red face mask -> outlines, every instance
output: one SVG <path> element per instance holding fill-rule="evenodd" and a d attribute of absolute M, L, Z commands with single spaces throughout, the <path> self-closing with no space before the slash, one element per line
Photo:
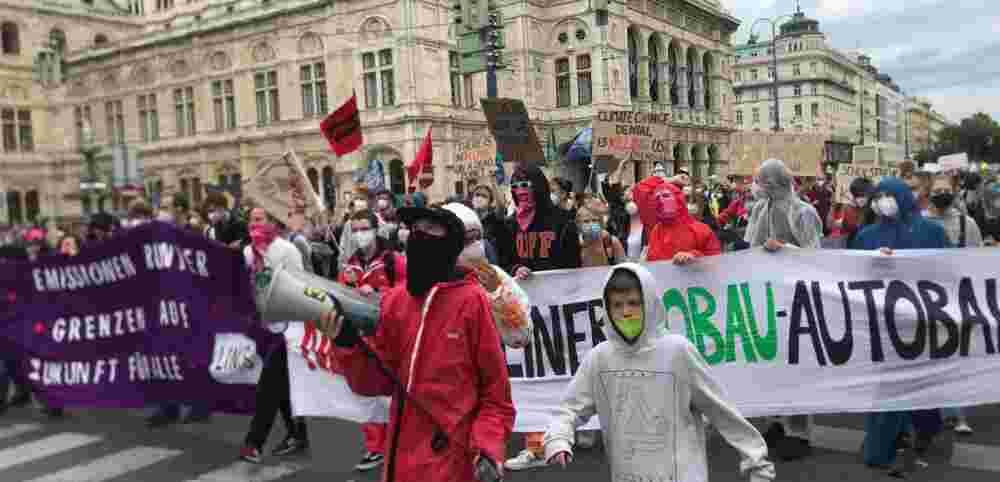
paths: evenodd
<path fill-rule="evenodd" d="M 681 206 L 676 197 L 667 190 L 661 190 L 655 194 L 656 212 L 658 222 L 663 223 L 671 223 L 676 219 L 680 211 Z"/>
<path fill-rule="evenodd" d="M 262 254 L 264 253 L 277 236 L 277 227 L 268 223 L 252 223 L 249 228 L 250 235 L 254 250 Z"/>

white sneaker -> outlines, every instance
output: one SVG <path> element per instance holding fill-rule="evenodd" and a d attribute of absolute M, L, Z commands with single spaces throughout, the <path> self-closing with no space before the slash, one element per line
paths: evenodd
<path fill-rule="evenodd" d="M 585 430 L 587 431 L 580 431 L 576 432 L 576 446 L 582 449 L 589 449 L 593 448 L 596 444 L 597 435 L 597 431 Z"/>
<path fill-rule="evenodd" d="M 505 468 L 512 471 L 518 471 L 536 468 L 545 466 L 546 462 L 542 458 L 536 457 L 532 451 L 525 449 L 520 452 L 516 457 L 507 460 L 504 464 Z"/>
<path fill-rule="evenodd" d="M 968 435 L 973 433 L 973 429 L 964 421 L 960 421 L 959 423 L 955 425 L 954 429 L 953 429 L 956 433 L 964 435 Z"/>

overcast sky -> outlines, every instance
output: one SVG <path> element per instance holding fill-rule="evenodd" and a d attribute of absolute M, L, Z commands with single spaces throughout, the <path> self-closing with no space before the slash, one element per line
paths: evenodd
<path fill-rule="evenodd" d="M 806 15 L 819 21 L 821 29 L 835 48 L 846 50 L 861 49 L 869 55 L 880 71 L 891 76 L 907 95 L 925 96 L 933 102 L 933 108 L 955 122 L 978 111 L 988 112 L 1000 123 L 1000 0 L 801 0 L 802 10 Z M 742 22 L 734 41 L 744 43 L 755 19 L 795 13 L 796 0 L 720 0 Z M 759 23 L 756 30 L 763 40 L 770 37 L 770 27 L 765 23 Z"/>

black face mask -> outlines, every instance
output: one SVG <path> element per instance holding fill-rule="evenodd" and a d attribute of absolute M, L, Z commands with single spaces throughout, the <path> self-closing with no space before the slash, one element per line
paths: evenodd
<path fill-rule="evenodd" d="M 950 193 L 940 193 L 931 196 L 930 200 L 936 208 L 941 209 L 945 209 L 951 206 L 955 198 L 954 194 Z"/>
<path fill-rule="evenodd" d="M 412 231 L 408 239 L 406 248 L 407 266 L 407 291 L 414 296 L 423 296 L 437 283 L 450 280 L 455 272 L 455 266 L 458 254 L 449 253 L 447 247 L 442 246 L 448 242 L 442 238 L 429 235 L 420 231 Z"/>

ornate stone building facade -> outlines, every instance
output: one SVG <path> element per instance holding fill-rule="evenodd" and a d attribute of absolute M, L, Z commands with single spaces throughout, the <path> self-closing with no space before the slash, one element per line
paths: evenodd
<path fill-rule="evenodd" d="M 19 222 L 39 216 L 73 218 L 100 209 L 123 209 L 129 193 L 120 191 L 102 200 L 80 194 L 80 181 L 85 172 L 82 151 L 88 125 L 96 142 L 102 175 L 110 179 L 113 149 L 142 160 L 145 191 L 164 204 L 181 191 L 196 203 L 204 197 L 204 185 L 245 181 L 266 161 L 293 149 L 306 164 L 315 186 L 333 199 L 351 190 L 354 168 L 377 158 L 386 166 L 386 186 L 399 193 L 406 185 L 404 164 L 414 157 L 428 129 L 433 129 L 435 180 L 429 194 L 439 199 L 490 179 L 492 173 L 457 164 L 458 146 L 487 132 L 478 98 L 485 94 L 485 75 L 462 75 L 458 70 L 451 2 L 436 0 L 357 0 L 334 2 L 327 0 L 127 0 L 0 0 L 0 21 L 17 23 L 21 54 L 0 57 L 5 108 L 30 111 L 31 148 L 0 153 L 0 190 L 19 193 L 18 207 L 2 220 Z M 706 175 L 726 162 L 732 121 L 731 52 L 728 41 L 739 22 L 720 9 L 717 0 L 637 0 L 611 4 L 609 25 L 600 29 L 586 0 L 502 2 L 507 68 L 499 73 L 499 96 L 524 99 L 542 141 L 567 142 L 602 109 L 632 109 L 673 113 L 672 161 Z M 365 141 L 362 151 L 339 159 L 330 152 L 317 127 L 321 118 L 354 93 L 359 97 Z M 556 166 L 554 171 L 576 172 L 578 166 Z M 648 174 L 650 166 L 638 166 L 636 176 Z M 38 198 L 28 211 L 27 192 Z"/>

